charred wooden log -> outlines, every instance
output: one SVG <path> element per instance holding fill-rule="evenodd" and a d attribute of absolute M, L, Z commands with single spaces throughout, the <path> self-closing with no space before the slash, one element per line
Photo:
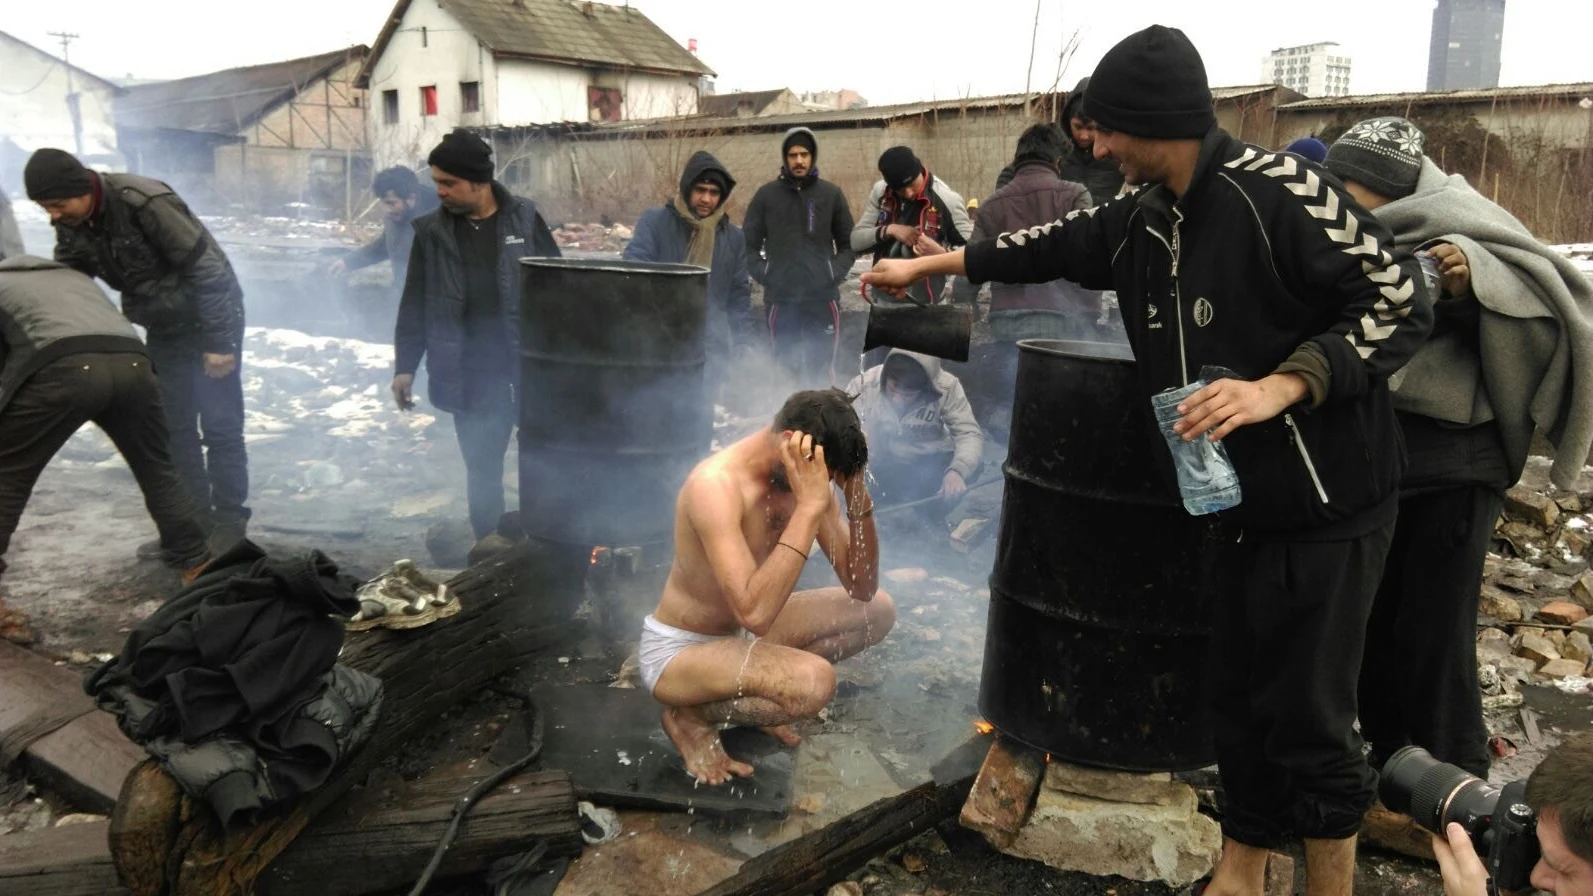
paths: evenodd
<path fill-rule="evenodd" d="M 209 810 L 186 799 L 153 760 L 141 764 L 127 779 L 109 827 L 110 849 L 122 882 L 136 896 L 231 893 L 250 890 L 263 871 L 322 812 L 441 715 L 498 676 L 520 666 L 542 650 L 565 643 L 574 629 L 570 616 L 582 593 L 588 557 L 568 547 L 535 542 L 520 546 L 461 573 L 448 586 L 464 605 L 460 613 L 422 628 L 403 631 L 379 629 L 349 637 L 340 661 L 382 680 L 385 692 L 382 715 L 368 743 L 321 787 L 288 810 L 247 828 L 223 831 Z"/>
<path fill-rule="evenodd" d="M 370 794 L 359 795 L 318 817 L 257 879 L 255 892 L 266 896 L 311 892 L 356 895 L 399 889 L 415 881 L 447 826 L 455 798 L 483 775 L 454 768 L 433 773 L 411 783 L 385 802 Z M 566 772 L 528 772 L 511 778 L 475 806 L 439 870 L 439 879 L 481 871 L 495 858 L 527 850 L 537 841 L 546 841 L 550 857 L 577 855 L 582 845 L 573 787 Z M 82 896 L 122 891 L 108 845 L 108 822 L 94 822 L 0 836 L 0 892 L 28 893 L 32 896 Z"/>

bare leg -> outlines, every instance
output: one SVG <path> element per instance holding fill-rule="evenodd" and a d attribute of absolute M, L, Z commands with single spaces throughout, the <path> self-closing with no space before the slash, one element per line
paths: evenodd
<path fill-rule="evenodd" d="M 839 586 L 794 593 L 769 631 L 767 640 L 812 653 L 834 662 L 850 657 L 883 640 L 895 623 L 895 606 L 889 595 L 880 590 L 870 602 L 856 601 Z"/>
<path fill-rule="evenodd" d="M 725 783 L 732 775 L 747 777 L 753 774 L 753 767 L 730 757 L 724 750 L 717 728 L 703 717 L 698 707 L 668 707 L 662 715 L 662 727 L 681 754 L 688 772 L 701 782 L 713 785 Z"/>
<path fill-rule="evenodd" d="M 1308 839 L 1304 840 L 1306 868 L 1306 896 L 1351 896 L 1354 886 L 1355 855 L 1357 839 L 1353 836 L 1345 839 Z"/>
<path fill-rule="evenodd" d="M 799 740 L 788 723 L 815 715 L 829 701 L 834 689 L 834 673 L 828 663 L 812 654 L 775 643 L 731 638 L 685 648 L 668 664 L 654 689 L 654 698 L 668 706 L 663 719 L 664 730 L 680 750 L 690 773 L 705 783 L 720 784 L 734 775 L 752 775 L 752 767 L 725 754 L 716 725 L 723 724 L 757 726 L 791 745 Z"/>
<path fill-rule="evenodd" d="M 1210 885 L 1205 890 L 1202 896 L 1262 896 L 1265 889 L 1265 872 L 1268 853 L 1267 849 L 1244 844 L 1230 838 L 1225 838 L 1221 856 L 1213 873 Z"/>

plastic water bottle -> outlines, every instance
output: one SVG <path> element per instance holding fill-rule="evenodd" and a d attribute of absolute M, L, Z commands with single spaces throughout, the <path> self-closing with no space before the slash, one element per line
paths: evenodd
<path fill-rule="evenodd" d="M 1172 428 L 1181 418 L 1177 408 L 1179 403 L 1208 384 L 1203 378 L 1181 388 L 1168 389 L 1151 397 L 1151 401 L 1158 425 L 1170 448 L 1185 510 L 1193 516 L 1205 515 L 1238 506 L 1242 498 L 1239 479 L 1223 444 L 1212 442 L 1203 436 L 1188 442 Z"/>

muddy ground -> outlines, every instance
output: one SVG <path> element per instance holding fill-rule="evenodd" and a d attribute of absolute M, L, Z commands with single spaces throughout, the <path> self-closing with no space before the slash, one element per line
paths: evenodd
<path fill-rule="evenodd" d="M 461 463 L 448 416 L 392 411 L 386 387 L 391 374 L 389 347 L 336 336 L 382 340 L 390 327 L 391 296 L 376 271 L 348 285 L 328 284 L 317 271 L 341 237 L 333 233 L 296 244 L 264 239 L 240 255 L 240 269 L 250 271 L 251 321 L 275 327 L 293 324 L 318 334 L 260 328 L 250 330 L 245 359 L 254 539 L 271 551 L 323 550 L 354 575 L 369 576 L 402 556 L 436 567 L 426 548 L 426 529 L 441 522 L 459 527 L 465 517 Z M 841 665 L 838 696 L 825 717 L 802 726 L 811 749 L 858 755 L 857 775 L 780 824 L 719 821 L 681 814 L 625 813 L 621 840 L 591 849 L 572 872 L 563 893 L 636 892 L 610 877 L 638 864 L 655 869 L 675 850 L 698 857 L 679 868 L 679 886 L 659 885 L 658 893 L 696 892 L 684 884 L 694 874 L 710 883 L 777 841 L 925 780 L 933 764 L 970 736 L 975 718 L 993 537 L 965 555 L 948 549 L 945 520 L 881 519 L 884 583 L 900 604 L 899 625 L 882 647 Z M 2 593 L 7 605 L 24 613 L 37 637 L 33 650 L 81 668 L 119 648 L 126 631 L 178 588 L 174 572 L 134 559 L 135 546 L 155 535 L 130 475 L 103 435 L 91 429 L 77 435 L 41 478 L 12 547 Z M 615 616 L 646 612 L 651 586 L 637 582 L 600 598 L 585 637 L 506 680 L 449 714 L 405 759 L 377 774 L 409 777 L 458 760 L 487 759 L 502 732 L 525 713 L 518 694 L 534 683 L 614 680 L 631 645 L 616 638 Z M 1167 887 L 1065 873 L 1002 855 L 952 824 L 875 859 L 852 877 L 866 894 L 1164 894 Z M 1509 735 L 1521 752 L 1496 766 L 1496 779 L 1523 775 L 1564 731 L 1587 730 L 1593 698 L 1530 685 L 1525 691 L 1540 733 L 1534 741 L 1513 709 L 1491 719 L 1496 732 Z M 1436 872 L 1416 862 L 1366 851 L 1357 890 L 1371 895 L 1438 891 Z M 12 777 L 0 783 L 0 832 L 46 826 L 72 809 Z M 979 489 L 959 514 L 995 518 L 1000 486 Z M 862 309 L 850 307 L 847 341 L 856 343 Z M 826 584 L 826 573 L 810 569 L 804 584 Z M 453 893 L 483 892 L 477 884 L 455 882 Z M 744 405 L 736 414 L 768 413 Z"/>

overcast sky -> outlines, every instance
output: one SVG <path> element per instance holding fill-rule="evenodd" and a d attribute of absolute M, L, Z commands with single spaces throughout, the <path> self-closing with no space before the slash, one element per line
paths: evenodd
<path fill-rule="evenodd" d="M 1060 79 L 1064 89 L 1086 74 L 1117 39 L 1154 22 L 1183 28 L 1202 52 L 1213 86 L 1258 83 L 1264 54 L 1277 47 L 1335 40 L 1352 59 L 1352 93 L 1423 90 L 1433 0 L 1342 0 L 1266 3 L 1219 0 L 1038 0 L 1039 29 L 1034 28 L 1037 0 L 801 0 L 638 0 L 634 4 L 681 43 L 696 37 L 701 58 L 718 72 L 719 92 L 788 86 L 798 91 L 850 87 L 876 104 L 1050 89 L 1057 80 L 1058 59 L 1068 38 L 1077 34 L 1078 45 Z M 0 29 L 51 51 L 59 50 L 51 31 L 76 32 L 72 62 L 103 77 L 171 78 L 313 54 L 374 40 L 393 4 L 387 0 L 280 0 L 240 3 L 211 0 L 74 0 L 68 3 L 0 3 Z M 1500 83 L 1507 86 L 1593 80 L 1593 3 L 1586 0 L 1508 0 Z"/>

